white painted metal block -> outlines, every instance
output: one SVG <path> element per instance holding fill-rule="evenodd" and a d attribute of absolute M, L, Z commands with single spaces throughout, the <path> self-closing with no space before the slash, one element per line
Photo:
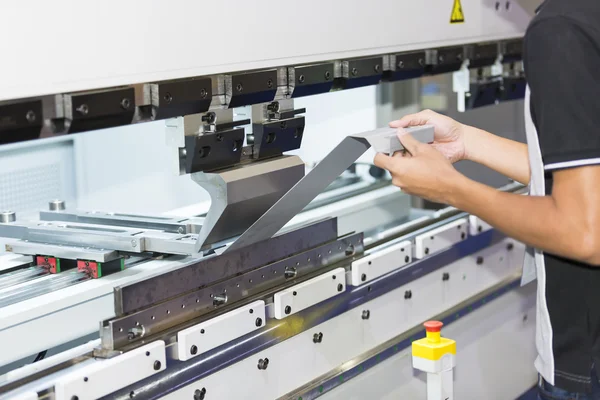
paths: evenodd
<path fill-rule="evenodd" d="M 448 248 L 461 241 L 467 238 L 468 219 L 465 217 L 435 229 L 429 232 L 420 235 L 415 238 L 415 258 L 421 259 L 429 255 Z"/>
<path fill-rule="evenodd" d="M 412 245 L 410 241 L 404 241 L 368 255 L 352 263 L 351 282 L 352 286 L 358 286 L 386 274 L 407 264 L 412 261 Z"/>
<path fill-rule="evenodd" d="M 292 287 L 277 293 L 274 296 L 274 314 L 276 319 L 282 319 L 289 315 L 296 313 L 332 297 L 345 291 L 345 272 L 344 268 L 338 268 L 324 274 Z"/>
<path fill-rule="evenodd" d="M 165 342 L 157 341 L 107 360 L 101 360 L 79 369 L 58 379 L 55 383 L 55 400 L 69 400 L 76 399 L 80 400 L 95 399 L 109 395 L 115 391 L 160 372 L 166 368 L 166 361 Z"/>
<path fill-rule="evenodd" d="M 488 231 L 492 229 L 492 226 L 485 222 L 479 218 L 473 215 L 469 215 L 469 231 L 470 235 L 474 236 L 481 233 Z"/>
<path fill-rule="evenodd" d="M 38 400 L 38 396 L 37 392 L 32 392 L 34 391 L 30 392 L 21 393 L 17 395 L 10 397 L 10 400 Z"/>
<path fill-rule="evenodd" d="M 177 335 L 176 358 L 183 361 L 190 359 L 262 327 L 265 322 L 265 303 L 261 300 L 252 303 L 199 324 L 181 331 Z"/>

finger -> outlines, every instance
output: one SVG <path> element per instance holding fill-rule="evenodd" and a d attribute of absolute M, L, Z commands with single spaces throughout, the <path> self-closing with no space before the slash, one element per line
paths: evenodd
<path fill-rule="evenodd" d="M 420 142 L 411 135 L 407 133 L 403 132 L 399 132 L 398 137 L 400 141 L 403 146 L 410 154 L 414 156 L 418 152 L 421 145 L 421 142 Z"/>
<path fill-rule="evenodd" d="M 375 166 L 376 166 L 383 169 L 389 170 L 389 169 L 391 165 L 392 158 L 382 153 L 377 153 L 373 161 Z"/>
<path fill-rule="evenodd" d="M 403 127 L 416 126 L 424 125 L 428 123 L 430 119 L 430 114 L 426 111 L 421 111 L 421 112 L 414 114 L 407 115 L 398 120 L 390 122 L 390 127 L 395 128 Z"/>

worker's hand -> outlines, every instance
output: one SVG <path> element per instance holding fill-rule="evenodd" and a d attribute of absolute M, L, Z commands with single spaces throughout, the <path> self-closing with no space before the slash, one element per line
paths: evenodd
<path fill-rule="evenodd" d="M 458 172 L 444 155 L 431 145 L 422 143 L 407 133 L 399 133 L 398 137 L 407 152 L 398 152 L 392 156 L 379 153 L 375 156 L 374 165 L 387 170 L 391 173 L 393 184 L 399 187 L 405 192 L 435 202 L 446 204 L 451 204 L 453 192 L 464 176 Z"/>
<path fill-rule="evenodd" d="M 425 110 L 415 114 L 407 115 L 400 119 L 390 123 L 390 127 L 395 128 L 403 128 L 428 124 L 433 125 L 435 129 L 434 134 L 434 141 L 431 145 L 441 153 L 452 163 L 465 159 L 467 155 L 464 136 L 466 126 L 450 118 L 429 110 Z"/>

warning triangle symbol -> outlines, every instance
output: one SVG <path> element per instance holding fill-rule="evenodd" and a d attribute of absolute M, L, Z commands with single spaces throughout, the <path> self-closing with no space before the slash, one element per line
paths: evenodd
<path fill-rule="evenodd" d="M 451 24 L 460 23 L 464 23 L 464 16 L 460 0 L 454 0 L 454 3 L 451 16 L 450 21 Z"/>

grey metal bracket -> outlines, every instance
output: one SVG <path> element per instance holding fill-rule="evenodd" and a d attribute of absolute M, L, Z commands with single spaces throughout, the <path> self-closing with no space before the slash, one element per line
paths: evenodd
<path fill-rule="evenodd" d="M 391 154 L 404 148 L 397 136 L 397 130 L 393 128 L 382 128 L 345 137 L 319 164 L 300 180 L 242 234 L 238 239 L 227 248 L 225 252 L 232 251 L 272 237 L 296 215 L 304 209 L 315 197 L 321 193 L 341 174 L 372 146 L 376 152 Z M 434 127 L 430 125 L 407 128 L 407 132 L 421 142 L 428 143 L 432 142 L 434 138 Z"/>

